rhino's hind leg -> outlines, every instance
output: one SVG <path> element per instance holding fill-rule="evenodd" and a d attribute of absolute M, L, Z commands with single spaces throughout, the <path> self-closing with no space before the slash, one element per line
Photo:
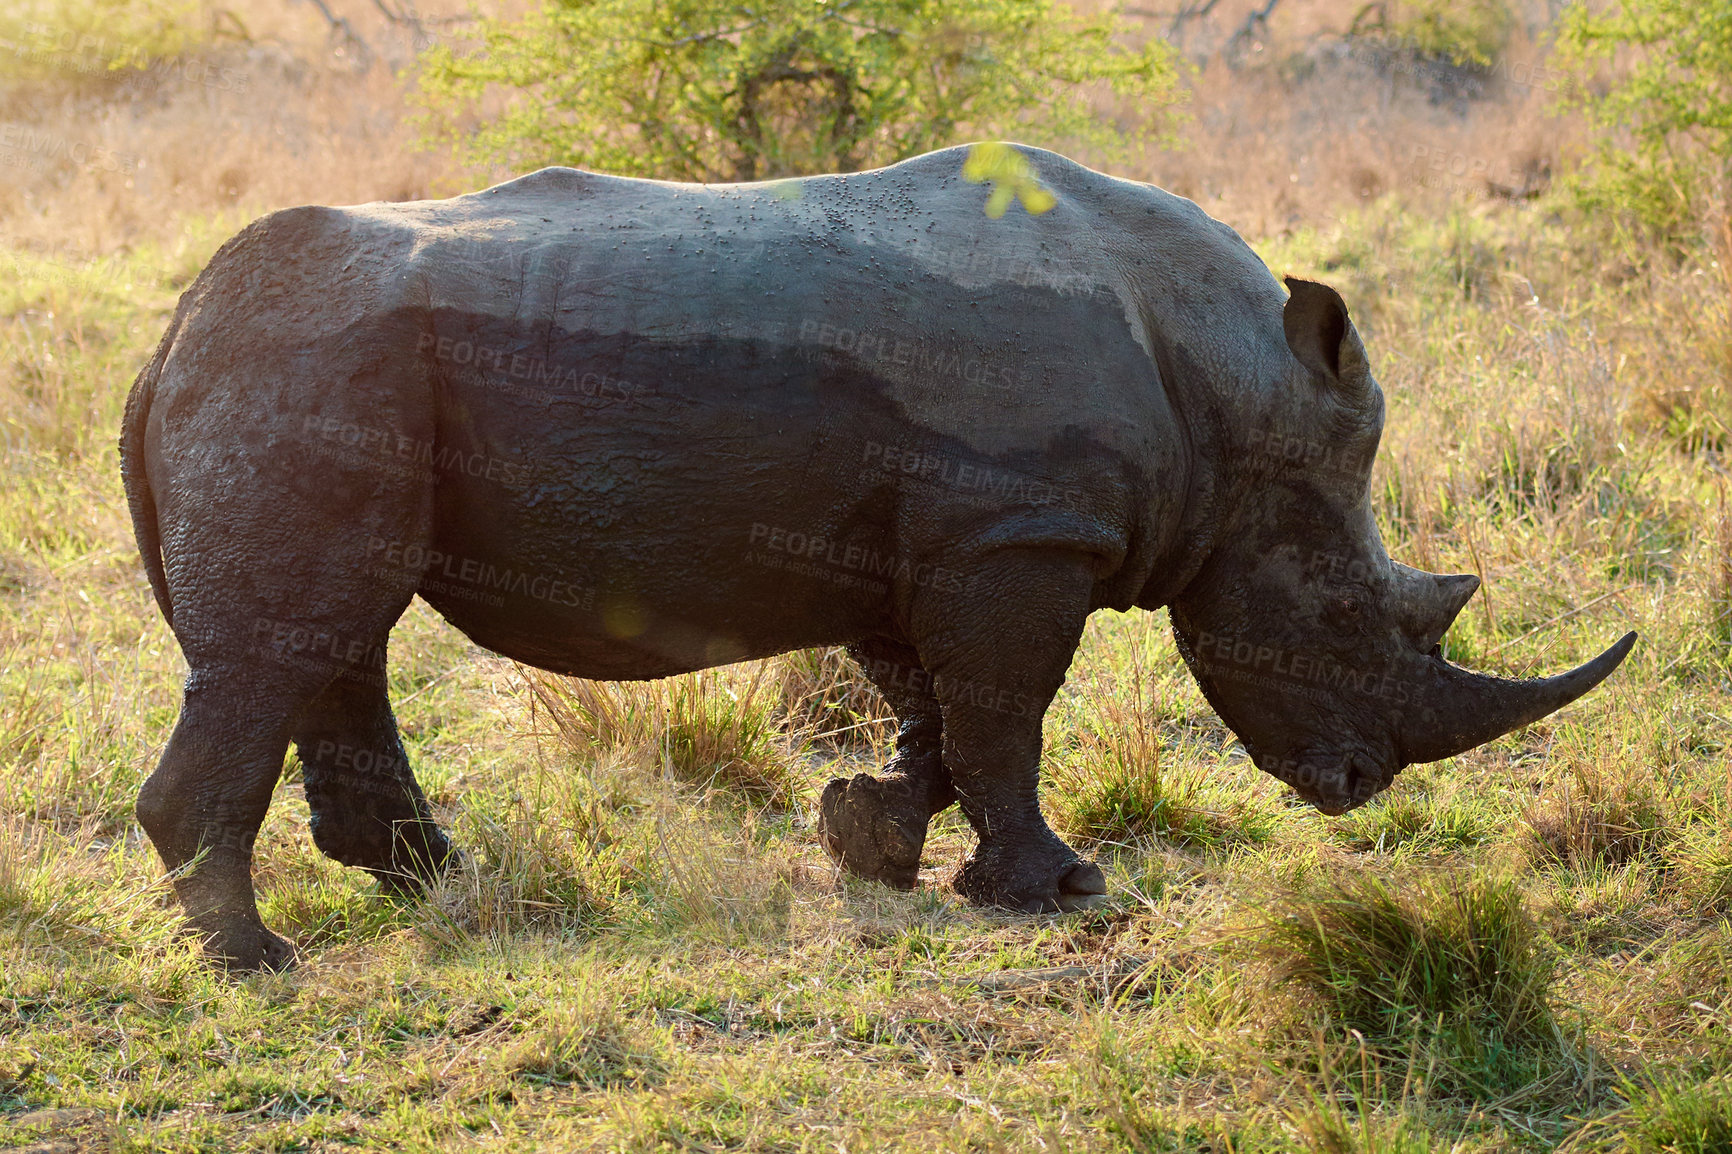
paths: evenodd
<path fill-rule="evenodd" d="M 140 790 L 136 815 L 168 868 L 191 927 L 202 936 L 210 954 L 233 969 L 283 969 L 293 962 L 293 947 L 265 927 L 257 911 L 251 872 L 253 845 L 284 763 L 290 716 L 296 705 L 318 691 L 305 672 L 289 668 L 195 668 L 187 680 L 181 714 L 159 764 Z"/>
<path fill-rule="evenodd" d="M 453 852 L 409 766 L 383 684 L 383 671 L 353 669 L 336 679 L 307 707 L 294 727 L 294 740 L 302 766 L 314 842 L 323 853 L 344 864 L 368 870 L 387 892 L 414 893 L 434 878 Z"/>
<path fill-rule="evenodd" d="M 881 778 L 865 774 L 831 780 L 821 796 L 819 837 L 826 850 L 849 873 L 900 889 L 914 889 L 930 817 L 952 804 L 956 796 L 943 765 L 941 712 L 929 678 L 912 647 L 875 637 L 848 647 L 851 655 L 893 710 L 899 723 L 896 749 Z"/>

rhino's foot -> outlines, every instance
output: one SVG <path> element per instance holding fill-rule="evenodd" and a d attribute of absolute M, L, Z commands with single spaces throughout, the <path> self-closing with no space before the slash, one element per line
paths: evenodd
<path fill-rule="evenodd" d="M 396 897 L 419 897 L 444 873 L 461 864 L 462 856 L 439 827 L 429 822 L 403 823 L 394 841 L 390 865 L 369 865 L 365 867 L 376 880 L 382 893 Z"/>
<path fill-rule="evenodd" d="M 352 807 L 317 794 L 312 816 L 312 833 L 315 845 L 328 856 L 348 866 L 365 869 L 376 879 L 382 892 L 395 896 L 418 896 L 459 858 L 445 833 L 434 822 L 413 816 L 393 820 L 368 808 Z"/>
<path fill-rule="evenodd" d="M 925 840 L 929 814 L 926 802 L 907 780 L 895 776 L 883 780 L 861 773 L 850 779 L 835 778 L 824 789 L 820 803 L 819 838 L 827 853 L 850 874 L 906 891 L 917 885 L 921 850 Z"/>
<path fill-rule="evenodd" d="M 236 917 L 219 921 L 209 918 L 191 920 L 192 929 L 202 937 L 206 954 L 211 961 L 232 973 L 267 971 L 279 972 L 291 969 L 296 963 L 295 950 L 289 942 L 269 930 L 257 918 Z"/>
<path fill-rule="evenodd" d="M 1054 836 L 1049 843 L 1036 847 L 1004 848 L 997 844 L 983 844 L 958 873 L 953 882 L 955 890 L 974 904 L 1030 914 L 1069 912 L 1103 904 L 1108 888 L 1099 866 L 1082 858 Z"/>

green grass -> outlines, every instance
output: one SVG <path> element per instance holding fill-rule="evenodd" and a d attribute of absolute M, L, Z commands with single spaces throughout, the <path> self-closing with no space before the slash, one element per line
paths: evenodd
<path fill-rule="evenodd" d="M 1339 1031 L 1369 1047 L 1382 1062 L 1397 1064 L 1436 1090 L 1475 1097 L 1508 1093 L 1533 1085 L 1567 1062 L 1548 995 L 1557 961 L 1514 881 L 1485 872 L 1417 871 L 1394 877 L 1371 871 L 1342 871 L 1320 879 L 1308 878 L 1272 900 L 1250 934 L 1277 978 L 1300 988 L 1324 1032 Z"/>
<path fill-rule="evenodd" d="M 1631 1154 L 1725 1154 L 1732 1149 L 1732 1088 L 1724 1075 L 1700 1080 L 1674 1077 L 1664 1078 L 1631 1104 L 1627 1148 Z"/>
<path fill-rule="evenodd" d="M 1321 819 L 1248 764 L 1183 672 L 1161 615 L 1098 613 L 1047 724 L 1047 814 L 1105 864 L 1115 898 L 1106 908 L 1060 919 L 1007 919 L 964 907 L 943 884 L 973 843 L 954 811 L 934 822 L 923 889 L 905 894 L 839 879 L 815 842 L 812 799 L 825 780 L 881 763 L 891 734 L 881 710 L 833 650 L 647 686 L 596 685 L 533 676 L 475 648 L 418 603 L 393 634 L 391 692 L 418 776 L 467 857 L 424 901 L 392 901 L 315 851 L 292 762 L 260 838 L 257 877 L 264 916 L 301 950 L 296 973 L 231 981 L 200 963 L 130 808 L 174 721 L 183 666 L 139 571 L 118 491 L 113 441 L 124 391 L 188 278 L 235 222 L 191 221 L 173 249 L 142 246 L 90 273 L 15 253 L 0 302 L 0 952 L 0 1146 L 56 1141 L 168 1150 L 442 1149 L 490 1144 L 545 1149 L 1462 1151 L 1721 1148 L 1732 1008 L 1732 797 L 1726 783 L 1732 696 L 1724 631 L 1727 532 L 1710 450 L 1650 405 L 1651 365 L 1683 363 L 1667 316 L 1724 308 L 1689 266 L 1603 277 L 1594 252 L 1533 206 L 1431 221 L 1384 201 L 1329 232 L 1300 230 L 1265 248 L 1276 267 L 1340 283 L 1362 322 L 1390 404 L 1375 501 L 1392 553 L 1406 562 L 1488 578 L 1447 643 L 1453 656 L 1508 675 L 1563 667 L 1633 626 L 1644 640 L 1614 680 L 1563 714 L 1444 764 L 1408 769 L 1387 797 L 1344 820 Z"/>

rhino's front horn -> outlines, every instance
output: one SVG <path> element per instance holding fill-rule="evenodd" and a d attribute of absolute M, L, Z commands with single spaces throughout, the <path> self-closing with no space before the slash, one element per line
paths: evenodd
<path fill-rule="evenodd" d="M 1638 635 L 1631 631 L 1598 657 L 1567 673 L 1537 680 L 1510 680 L 1474 673 L 1452 665 L 1437 655 L 1425 659 L 1425 684 L 1417 686 L 1411 699 L 1418 711 L 1407 718 L 1398 737 L 1402 761 L 1406 764 L 1429 762 L 1459 754 L 1552 713 L 1590 691 L 1616 669 L 1632 649 Z"/>

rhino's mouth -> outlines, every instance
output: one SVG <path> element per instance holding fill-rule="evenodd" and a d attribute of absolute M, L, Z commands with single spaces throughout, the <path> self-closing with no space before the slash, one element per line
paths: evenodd
<path fill-rule="evenodd" d="M 1297 794 L 1325 815 L 1338 816 L 1359 807 L 1392 784 L 1396 770 L 1383 768 L 1369 753 L 1357 750 L 1343 752 L 1314 750 L 1299 757 L 1278 759 L 1265 767 L 1258 758 L 1260 767 L 1293 788 Z"/>

